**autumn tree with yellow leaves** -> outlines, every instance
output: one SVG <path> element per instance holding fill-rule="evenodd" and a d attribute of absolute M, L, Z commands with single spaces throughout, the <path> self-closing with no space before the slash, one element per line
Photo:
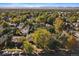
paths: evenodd
<path fill-rule="evenodd" d="M 60 32 L 62 30 L 63 20 L 62 18 L 58 17 L 57 17 L 54 23 L 55 30 L 56 32 Z"/>

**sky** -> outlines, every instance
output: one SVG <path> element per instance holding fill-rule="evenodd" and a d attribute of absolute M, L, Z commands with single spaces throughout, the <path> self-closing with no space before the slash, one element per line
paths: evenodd
<path fill-rule="evenodd" d="M 0 7 L 79 7 L 79 3 L 0 3 Z"/>

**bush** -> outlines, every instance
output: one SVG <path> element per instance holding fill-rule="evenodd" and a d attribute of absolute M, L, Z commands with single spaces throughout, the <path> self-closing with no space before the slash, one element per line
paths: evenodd
<path fill-rule="evenodd" d="M 32 44 L 27 41 L 23 41 L 23 45 L 26 51 L 26 53 L 31 54 L 32 54 L 34 49 L 33 48 Z"/>

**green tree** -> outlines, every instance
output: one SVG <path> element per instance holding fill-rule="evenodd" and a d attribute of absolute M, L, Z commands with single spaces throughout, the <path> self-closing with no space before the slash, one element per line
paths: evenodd
<path fill-rule="evenodd" d="M 30 43 L 26 40 L 24 41 L 23 42 L 23 46 L 26 51 L 26 53 L 30 54 L 31 55 L 32 54 L 34 49 L 33 48 L 32 44 Z"/>
<path fill-rule="evenodd" d="M 77 16 L 72 15 L 72 16 L 69 17 L 69 22 L 71 22 L 72 23 L 77 21 Z"/>
<path fill-rule="evenodd" d="M 47 23 L 51 25 L 53 25 L 53 23 L 55 19 L 53 16 L 54 15 L 49 15 L 47 19 Z"/>
<path fill-rule="evenodd" d="M 36 19 L 36 22 L 39 23 L 45 23 L 46 21 L 46 19 L 44 15 L 40 16 L 39 15 Z"/>

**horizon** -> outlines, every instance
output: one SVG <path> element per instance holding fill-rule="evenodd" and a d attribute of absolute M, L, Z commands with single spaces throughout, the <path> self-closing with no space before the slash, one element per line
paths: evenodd
<path fill-rule="evenodd" d="M 19 7 L 79 7 L 79 3 L 0 3 L 0 8 L 8 8 L 8 7 L 12 8 Z"/>

